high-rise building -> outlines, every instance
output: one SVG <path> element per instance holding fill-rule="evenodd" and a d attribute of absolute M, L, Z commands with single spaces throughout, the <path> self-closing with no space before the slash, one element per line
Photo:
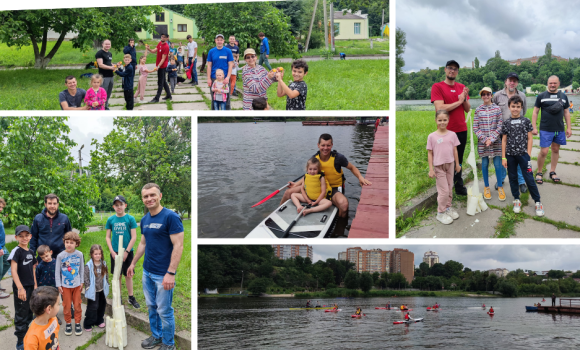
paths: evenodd
<path fill-rule="evenodd" d="M 313 250 L 312 246 L 304 245 L 271 245 L 274 249 L 275 255 L 280 259 L 286 259 L 295 258 L 298 256 L 305 258 L 309 258 L 313 261 Z"/>
<path fill-rule="evenodd" d="M 347 259 L 347 252 L 339 252 L 338 255 L 338 260 L 342 260 L 346 261 Z"/>
<path fill-rule="evenodd" d="M 383 251 L 380 249 L 374 249 L 370 250 L 358 250 L 358 257 L 356 265 L 357 272 L 368 272 L 372 273 L 377 272 L 388 272 L 390 265 L 390 256 L 389 251 Z"/>
<path fill-rule="evenodd" d="M 429 265 L 429 267 L 432 267 L 435 263 L 439 263 L 439 257 L 436 252 L 430 251 L 429 251 L 424 254 L 423 261 Z"/>
<path fill-rule="evenodd" d="M 391 273 L 402 273 L 405 277 L 408 283 L 412 283 L 414 276 L 414 253 L 413 253 L 406 249 L 395 248 L 391 253 Z"/>
<path fill-rule="evenodd" d="M 358 252 L 362 250 L 362 248 L 360 247 L 355 247 L 351 248 L 347 248 L 346 252 L 347 254 L 347 260 L 355 264 L 356 265 L 358 261 Z"/>

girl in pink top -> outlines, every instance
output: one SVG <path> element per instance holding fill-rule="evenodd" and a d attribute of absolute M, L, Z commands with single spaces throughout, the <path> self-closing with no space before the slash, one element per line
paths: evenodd
<path fill-rule="evenodd" d="M 151 70 L 147 70 L 146 63 L 146 53 L 145 56 L 141 56 L 139 59 L 139 63 L 137 67 L 140 73 L 140 76 L 138 82 L 138 87 L 134 96 L 135 99 L 137 99 L 137 96 L 140 96 L 140 101 L 143 101 L 146 87 L 148 73 L 151 73 L 155 71 L 155 69 Z M 147 53 L 147 50 L 144 52 Z"/>
<path fill-rule="evenodd" d="M 90 106 L 90 110 L 105 110 L 105 106 L 107 99 L 107 95 L 106 90 L 101 87 L 103 80 L 103 75 L 95 74 L 91 77 L 90 83 L 92 87 L 87 90 L 84 101 L 87 106 Z"/>
<path fill-rule="evenodd" d="M 429 177 L 436 178 L 436 185 L 438 193 L 438 207 L 437 220 L 444 224 L 451 224 L 454 219 L 458 219 L 459 215 L 452 207 L 454 171 L 458 173 L 461 169 L 458 157 L 457 147 L 460 143 L 455 132 L 447 130 L 447 126 L 449 122 L 449 115 L 447 111 L 439 109 L 436 113 L 437 130 L 429 135 L 427 143 L 429 170 Z"/>

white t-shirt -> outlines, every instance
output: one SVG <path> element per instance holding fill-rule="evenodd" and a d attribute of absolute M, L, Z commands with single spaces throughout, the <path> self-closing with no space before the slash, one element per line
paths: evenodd
<path fill-rule="evenodd" d="M 188 57 L 193 57 L 194 59 L 198 56 L 195 55 L 195 50 L 198 46 L 196 42 L 194 41 L 187 43 Z"/>

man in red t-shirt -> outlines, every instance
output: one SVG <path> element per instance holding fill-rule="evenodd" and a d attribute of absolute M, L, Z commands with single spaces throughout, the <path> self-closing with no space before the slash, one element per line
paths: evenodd
<path fill-rule="evenodd" d="M 461 145 L 457 146 L 458 155 L 460 163 L 462 163 L 467 139 L 467 127 L 465 119 L 465 112 L 470 111 L 469 94 L 469 89 L 462 84 L 455 82 L 459 69 L 459 65 L 455 60 L 451 60 L 446 63 L 445 72 L 446 77 L 444 81 L 433 84 L 431 91 L 431 101 L 434 105 L 436 111 L 441 110 L 446 110 L 450 117 L 447 129 L 456 133 Z M 462 174 L 461 170 L 454 175 L 455 192 L 459 195 L 467 195 L 467 191 L 463 183 Z"/>
<path fill-rule="evenodd" d="M 157 93 L 153 100 L 150 101 L 150 103 L 158 103 L 163 89 L 165 90 L 166 95 L 162 100 L 171 100 L 172 98 L 166 76 L 166 68 L 168 64 L 169 46 L 166 41 L 168 38 L 167 34 L 163 33 L 161 35 L 161 40 L 158 44 L 155 49 L 150 49 L 147 44 L 146 48 L 149 52 L 157 54 L 156 59 L 156 67 L 158 75 L 158 88 Z"/>

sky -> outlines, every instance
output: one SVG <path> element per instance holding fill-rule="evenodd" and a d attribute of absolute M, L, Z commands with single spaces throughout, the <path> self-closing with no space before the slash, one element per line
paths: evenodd
<path fill-rule="evenodd" d="M 418 266 L 422 261 L 424 253 L 430 250 L 437 252 L 441 263 L 451 260 L 457 261 L 473 270 L 485 270 L 499 268 L 506 268 L 511 271 L 520 268 L 526 270 L 542 271 L 551 269 L 576 271 L 580 265 L 580 257 L 578 251 L 579 246 L 567 245 L 445 245 L 368 245 L 313 245 L 313 256 L 314 262 L 331 258 L 338 259 L 338 253 L 342 252 L 351 247 L 360 247 L 364 249 L 373 249 L 392 250 L 396 248 L 407 249 L 414 253 L 415 265 Z"/>
<path fill-rule="evenodd" d="M 113 129 L 113 123 L 114 117 L 103 117 L 94 116 L 89 117 L 70 117 L 65 123 L 69 126 L 71 130 L 68 136 L 78 144 L 72 148 L 71 153 L 78 163 L 78 151 L 84 143 L 84 147 L 81 152 L 83 167 L 88 165 L 90 162 L 90 151 L 95 149 L 95 146 L 91 146 L 92 138 L 96 139 L 102 144 L 104 137 L 110 133 Z"/>
<path fill-rule="evenodd" d="M 580 10 L 578 1 L 565 0 L 556 2 L 532 0 L 489 0 L 485 1 L 473 0 L 405 0 L 396 2 L 396 25 L 406 33 L 407 46 L 403 57 L 405 61 L 404 72 L 418 71 L 427 67 L 434 69 L 444 66 L 448 60 L 454 59 L 462 66 L 471 67 L 471 63 L 477 56 L 481 66 L 499 50 L 502 58 L 508 60 L 544 55 L 546 43 L 550 42 L 552 46 L 552 54 L 567 58 L 580 56 L 577 49 L 577 45 L 580 39 Z"/>

